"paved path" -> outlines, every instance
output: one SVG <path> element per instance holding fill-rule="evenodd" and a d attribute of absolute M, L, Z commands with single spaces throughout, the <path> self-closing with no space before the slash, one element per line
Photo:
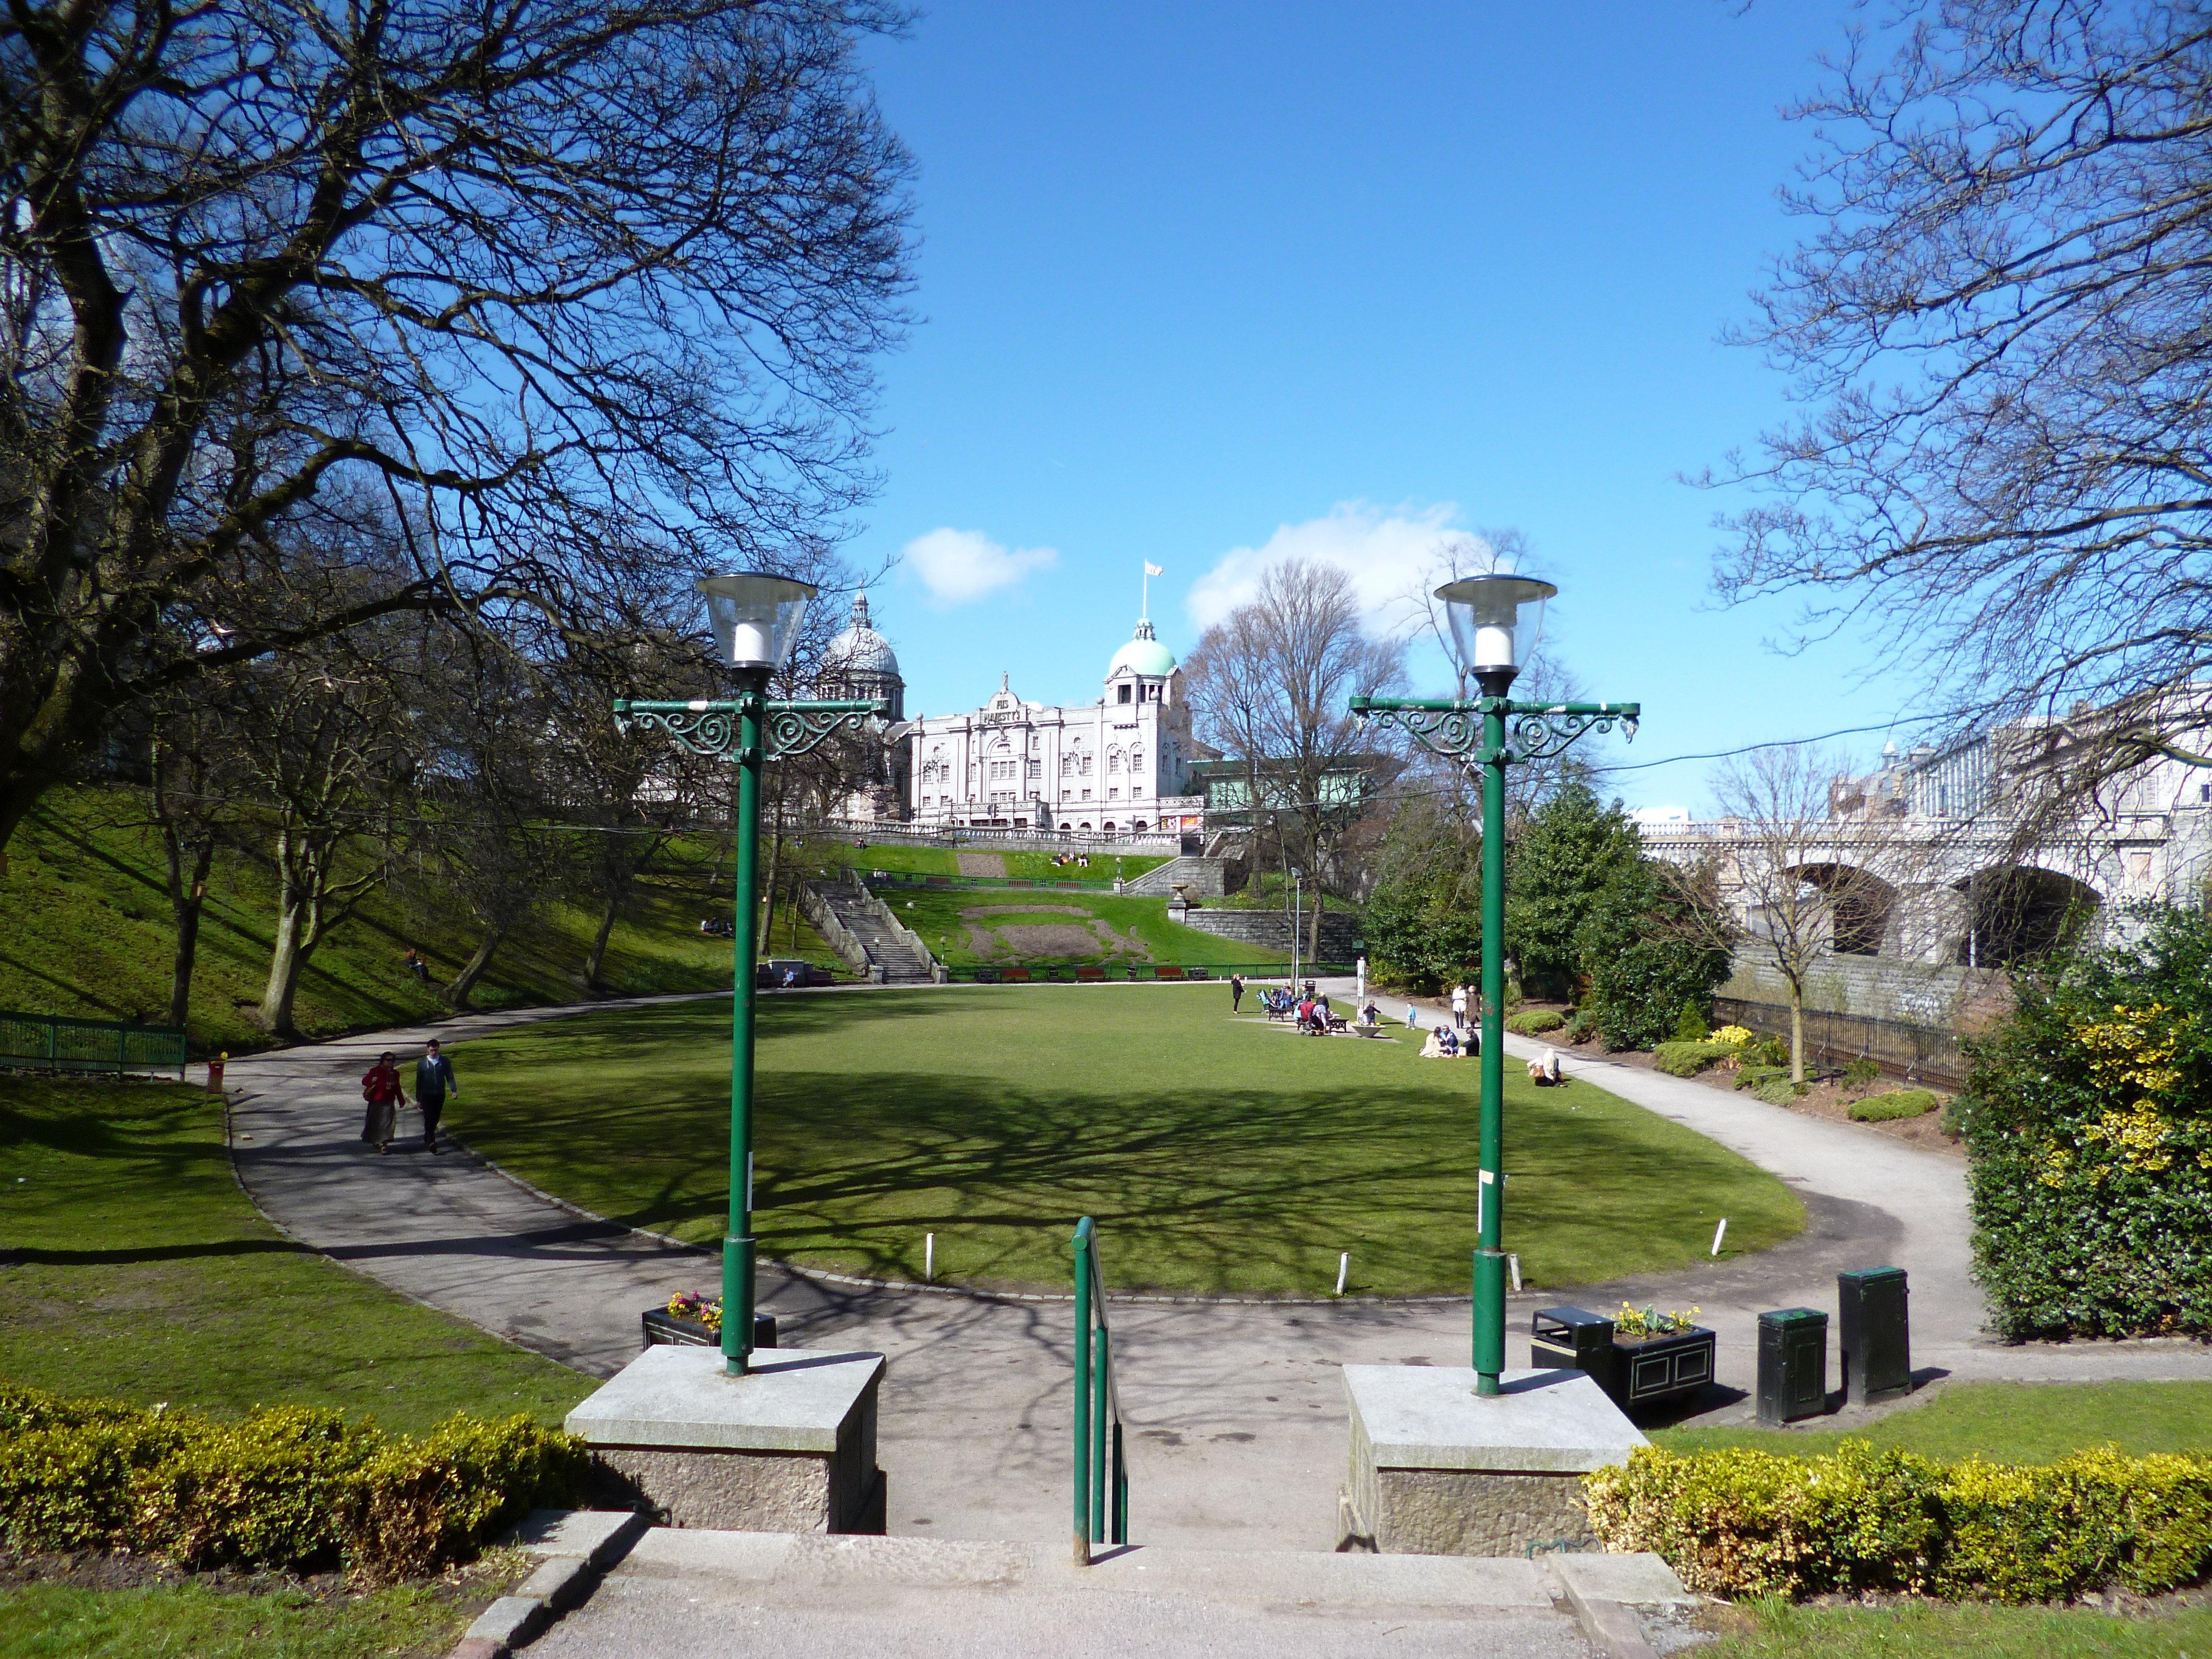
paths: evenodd
<path fill-rule="evenodd" d="M 448 1043 L 568 1011 L 483 1015 L 232 1060 L 239 1173 L 259 1205 L 296 1237 L 413 1297 L 597 1376 L 610 1375 L 637 1352 L 639 1312 L 679 1288 L 714 1286 L 715 1262 L 586 1218 L 534 1196 L 465 1154 L 374 1156 L 359 1143 L 359 1077 L 381 1048 L 411 1052 L 434 1033 Z M 1467 1363 L 1465 1304 L 1118 1304 L 1112 1313 L 1132 1436 L 1133 1517 L 1147 1542 L 1221 1548 L 1330 1549 L 1347 1446 L 1340 1365 L 1347 1363 Z M 1756 1312 L 1799 1304 L 1832 1310 L 1837 1269 L 1895 1262 L 1911 1272 L 1915 1363 L 1929 1376 L 2051 1379 L 2212 1377 L 2212 1352 L 2189 1341 L 2008 1347 L 1976 1340 L 1982 1305 L 1969 1277 L 1961 1164 L 1860 1127 L 1811 1119 L 1703 1085 L 1599 1060 L 1569 1057 L 1568 1070 L 1731 1146 L 1791 1182 L 1808 1206 L 1807 1233 L 1776 1249 L 1705 1268 L 1577 1291 L 1595 1307 L 1625 1299 L 1698 1304 L 1720 1335 L 1720 1375 L 1742 1383 L 1753 1375 Z M 893 1532 L 972 1540 L 1060 1540 L 1066 1530 L 1071 1312 L 1066 1304 L 995 1301 L 913 1290 L 847 1288 L 768 1268 L 762 1295 L 789 1346 L 864 1345 L 888 1354 L 880 1441 Z M 1509 1316 L 1517 1334 L 1547 1295 L 1516 1299 Z M 1750 1414 L 1741 1399 L 1707 1414 L 1719 1421 Z"/>

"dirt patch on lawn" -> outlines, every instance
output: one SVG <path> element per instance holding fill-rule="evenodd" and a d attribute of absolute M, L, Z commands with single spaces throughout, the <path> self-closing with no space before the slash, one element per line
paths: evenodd
<path fill-rule="evenodd" d="M 994 930 L 1000 941 L 1018 957 L 1088 957 L 1097 953 L 1102 942 L 1089 928 L 1070 924 L 1007 925 Z"/>
<path fill-rule="evenodd" d="M 1088 917 L 1091 913 L 1083 907 L 1039 903 L 968 907 L 960 911 L 962 919 L 971 921 L 991 916 L 1008 915 L 1062 915 Z"/>
<path fill-rule="evenodd" d="M 957 852 L 956 855 L 958 875 L 969 878 L 1005 878 L 1007 874 L 1004 855 L 984 853 Z"/>

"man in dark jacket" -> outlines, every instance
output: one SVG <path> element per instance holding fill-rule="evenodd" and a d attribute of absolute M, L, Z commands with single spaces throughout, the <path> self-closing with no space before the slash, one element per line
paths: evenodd
<path fill-rule="evenodd" d="M 416 1073 L 416 1097 L 424 1121 L 424 1150 L 436 1152 L 436 1132 L 447 1096 L 459 1092 L 452 1062 L 440 1053 L 440 1043 L 433 1038 L 427 1045 L 426 1053 L 417 1064 Z"/>

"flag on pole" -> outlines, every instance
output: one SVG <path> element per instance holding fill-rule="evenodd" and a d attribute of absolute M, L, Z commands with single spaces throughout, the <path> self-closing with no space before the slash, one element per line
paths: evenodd
<path fill-rule="evenodd" d="M 1163 575 L 1164 571 L 1163 568 L 1146 562 L 1144 566 L 1145 574 L 1148 577 L 1154 577 Z"/>

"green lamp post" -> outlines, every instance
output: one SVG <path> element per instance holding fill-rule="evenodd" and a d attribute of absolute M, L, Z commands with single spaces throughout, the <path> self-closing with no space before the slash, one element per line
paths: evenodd
<path fill-rule="evenodd" d="M 756 1244 L 751 1228 L 751 1189 L 757 863 L 763 762 L 806 752 L 842 726 L 856 726 L 884 706 L 876 700 L 772 702 L 765 697 L 770 676 L 789 659 L 806 605 L 817 591 L 808 584 L 774 575 L 743 573 L 701 580 L 716 641 L 738 683 L 734 701 L 616 702 L 614 710 L 618 726 L 662 730 L 695 753 L 731 760 L 738 769 L 734 905 L 734 963 L 729 1218 L 723 1253 L 720 1342 L 728 1375 L 744 1376 L 754 1345 Z"/>
<path fill-rule="evenodd" d="M 1540 632 L 1544 604 L 1558 592 L 1552 583 L 1516 575 L 1495 574 L 1456 580 L 1436 591 L 1447 609 L 1455 658 L 1481 692 L 1475 701 L 1352 698 L 1351 711 L 1362 719 L 1398 726 L 1420 745 L 1470 770 L 1480 769 L 1483 811 L 1480 990 L 1479 1245 L 1474 1255 L 1473 1353 L 1478 1395 L 1495 1395 L 1504 1366 L 1507 1256 L 1503 1248 L 1503 1059 L 1504 829 L 1505 768 L 1560 753 L 1589 730 L 1608 731 L 1618 722 L 1632 739 L 1640 712 L 1639 703 L 1519 703 L 1509 699 L 1510 688 Z"/>

